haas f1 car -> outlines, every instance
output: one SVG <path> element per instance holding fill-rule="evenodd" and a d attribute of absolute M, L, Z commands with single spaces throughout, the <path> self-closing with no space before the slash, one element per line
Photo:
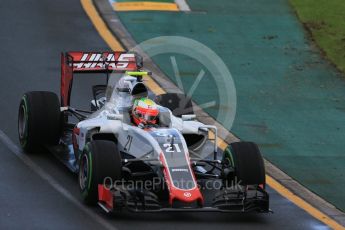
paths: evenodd
<path fill-rule="evenodd" d="M 26 92 L 20 102 L 18 117 L 18 130 L 20 143 L 24 151 L 31 153 L 45 149 L 50 151 L 73 172 L 77 174 L 82 198 L 89 205 L 98 205 L 107 212 L 126 210 L 137 212 L 182 211 L 253 212 L 269 212 L 269 196 L 265 189 L 265 172 L 263 159 L 256 144 L 249 142 L 241 142 L 231 143 L 224 151 L 217 147 L 217 127 L 196 121 L 190 98 L 182 94 L 171 93 L 160 95 L 153 95 L 145 85 L 144 76 L 151 73 L 142 71 L 142 58 L 135 53 L 112 52 L 69 52 L 61 54 L 61 85 L 60 100 L 55 93 L 43 91 Z M 94 73 L 99 77 L 103 75 L 105 84 L 92 86 L 93 98 L 86 99 L 90 102 L 90 110 L 83 110 L 72 107 L 70 101 L 74 73 Z M 143 127 L 135 125 L 132 118 L 133 99 L 151 97 L 159 111 L 154 125 Z"/>

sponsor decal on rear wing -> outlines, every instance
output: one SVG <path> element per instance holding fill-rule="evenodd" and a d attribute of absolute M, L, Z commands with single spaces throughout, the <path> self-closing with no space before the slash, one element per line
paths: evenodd
<path fill-rule="evenodd" d="M 62 107 L 70 105 L 70 100 L 74 73 L 87 73 L 92 72 L 103 73 L 118 72 L 123 73 L 127 71 L 133 71 L 134 73 L 139 70 L 143 67 L 143 61 L 141 56 L 135 53 L 130 53 L 109 51 L 107 52 L 69 52 L 61 53 L 61 103 Z"/>
<path fill-rule="evenodd" d="M 141 68 L 141 58 L 134 53 L 114 52 L 67 52 L 67 63 L 71 65 L 73 72 L 85 72 L 94 71 L 98 72 L 107 71 L 133 71 L 137 70 Z"/>

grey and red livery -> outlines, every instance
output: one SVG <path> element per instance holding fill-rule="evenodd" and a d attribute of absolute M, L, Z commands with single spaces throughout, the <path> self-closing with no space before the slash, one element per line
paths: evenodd
<path fill-rule="evenodd" d="M 25 93 L 19 106 L 18 123 L 19 140 L 23 149 L 28 152 L 34 152 L 43 149 L 48 149 L 72 171 L 77 174 L 82 197 L 87 204 L 97 204 L 107 212 L 113 212 L 125 209 L 137 212 L 177 211 L 262 212 L 269 212 L 269 196 L 265 190 L 265 171 L 262 157 L 256 144 L 249 142 L 239 142 L 230 144 L 224 152 L 217 148 L 217 138 L 211 139 L 211 132 L 217 135 L 217 127 L 198 122 L 192 111 L 190 99 L 180 94 L 163 94 L 155 97 L 159 110 L 158 123 L 153 126 L 141 128 L 133 124 L 130 113 L 133 99 L 139 97 L 152 97 L 144 83 L 143 76 L 150 73 L 141 71 L 142 59 L 134 53 L 112 52 L 68 52 L 61 55 L 61 83 L 60 98 L 54 93 L 43 91 L 37 91 Z M 90 111 L 79 110 L 70 106 L 71 91 L 74 73 L 106 73 L 106 85 L 94 85 Z M 74 123 L 72 117 L 78 121 Z"/>

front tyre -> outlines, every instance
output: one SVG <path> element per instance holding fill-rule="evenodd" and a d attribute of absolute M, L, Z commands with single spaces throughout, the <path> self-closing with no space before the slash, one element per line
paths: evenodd
<path fill-rule="evenodd" d="M 78 178 L 81 194 L 83 198 L 85 203 L 89 205 L 95 205 L 98 201 L 98 185 L 104 183 L 105 179 L 109 182 L 113 183 L 117 180 L 121 180 L 121 174 L 122 166 L 121 157 L 119 152 L 115 143 L 111 141 L 100 140 L 96 140 L 90 142 L 86 145 L 82 154 L 79 161 L 79 174 Z"/>
<path fill-rule="evenodd" d="M 223 165 L 228 166 L 232 169 L 230 172 L 226 173 L 227 177 L 227 183 L 233 184 L 234 181 L 242 185 L 261 185 L 264 189 L 265 185 L 265 170 L 263 158 L 258 147 L 255 143 L 251 142 L 235 142 L 230 144 L 224 152 L 223 161 Z M 223 172 L 227 169 L 226 166 Z"/>
<path fill-rule="evenodd" d="M 21 99 L 18 114 L 18 131 L 20 146 L 27 152 L 31 152 L 36 151 L 47 145 L 54 145 L 58 144 L 60 132 L 60 118 L 61 114 L 60 109 L 60 103 L 58 97 L 55 93 L 43 91 L 26 92 Z"/>

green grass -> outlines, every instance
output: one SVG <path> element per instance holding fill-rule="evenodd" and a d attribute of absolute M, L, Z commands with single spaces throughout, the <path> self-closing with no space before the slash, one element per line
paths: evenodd
<path fill-rule="evenodd" d="M 289 0 L 295 9 L 301 21 L 311 33 L 312 37 L 318 45 L 324 52 L 327 58 L 328 58 L 343 72 L 345 72 L 345 0 Z"/>

